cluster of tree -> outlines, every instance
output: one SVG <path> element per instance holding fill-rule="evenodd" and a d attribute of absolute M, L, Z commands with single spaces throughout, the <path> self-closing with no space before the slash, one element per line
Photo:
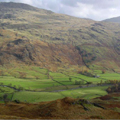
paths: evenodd
<path fill-rule="evenodd" d="M 106 91 L 109 93 L 118 92 L 120 92 L 120 83 L 118 84 L 113 85 L 115 86 L 109 87 L 108 87 Z"/>
<path fill-rule="evenodd" d="M 75 80 L 75 85 L 83 85 L 84 83 L 84 81 L 81 81 Z"/>
<path fill-rule="evenodd" d="M 0 100 L 3 101 L 4 101 L 5 105 L 11 100 L 8 98 L 8 94 L 4 94 L 4 95 L 0 97 Z"/>
<path fill-rule="evenodd" d="M 84 71 L 79 71 L 78 73 L 83 75 L 91 77 L 95 77 L 95 75 L 87 70 L 82 70 Z"/>
<path fill-rule="evenodd" d="M 3 100 L 6 105 L 8 101 L 9 101 L 8 96 L 7 94 L 6 94 L 3 95 Z"/>
<path fill-rule="evenodd" d="M 111 84 L 116 85 L 114 84 L 119 84 L 120 82 L 119 80 L 106 80 L 105 83 Z"/>
<path fill-rule="evenodd" d="M 4 101 L 5 105 L 7 105 L 7 103 L 11 101 L 13 96 L 10 97 L 10 95 L 5 93 L 4 95 L 0 97 L 0 100 Z M 12 102 L 19 103 L 21 102 L 19 100 L 15 100 Z M 12 94 L 14 94 L 13 92 Z"/>
<path fill-rule="evenodd" d="M 118 84 L 120 83 L 120 81 L 118 80 L 103 80 L 105 81 L 102 80 L 98 83 L 96 84 L 98 85 L 111 84 L 113 85 Z"/>

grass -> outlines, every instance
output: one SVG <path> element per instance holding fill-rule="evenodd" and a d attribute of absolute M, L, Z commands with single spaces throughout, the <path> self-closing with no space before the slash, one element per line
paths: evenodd
<path fill-rule="evenodd" d="M 43 92 L 26 92 L 22 91 L 24 92 L 15 93 L 13 99 L 13 100 L 17 99 L 18 100 L 25 102 L 25 101 L 34 103 L 35 102 L 50 101 L 54 100 L 65 97 L 58 93 Z"/>
<path fill-rule="evenodd" d="M 55 86 L 60 84 L 53 81 L 50 79 L 42 79 L 44 80 L 39 79 L 35 80 L 37 79 L 21 79 L 12 77 L 8 77 L 4 76 L 5 77 L 0 77 L 0 83 L 3 83 L 5 85 L 9 85 L 11 82 L 12 86 L 16 85 L 16 87 L 19 87 L 20 86 L 24 88 L 25 89 L 30 89 L 28 88 L 35 89 L 41 89 L 49 87 L 53 87 L 53 83 Z"/>
<path fill-rule="evenodd" d="M 48 71 L 46 69 L 42 69 L 38 67 L 31 67 L 29 71 L 28 67 L 22 67 L 24 68 L 20 68 L 19 70 L 26 69 L 23 71 L 27 71 L 28 75 L 29 76 L 33 76 L 37 74 L 39 74 L 40 78 L 36 79 L 33 77 L 34 78 L 29 78 L 23 79 L 17 78 L 10 76 L 0 76 L 0 83 L 4 83 L 2 84 L 7 85 L 11 83 L 13 87 L 15 84 L 17 88 L 18 86 L 19 88 L 19 85 L 24 88 L 26 89 L 30 88 L 31 89 L 42 89 L 42 90 L 46 88 L 48 88 L 56 86 L 61 86 L 61 84 L 66 85 L 75 85 L 75 81 L 77 80 L 78 81 L 83 81 L 84 79 L 84 85 L 87 82 L 92 82 L 94 84 L 100 83 L 102 79 L 103 82 L 107 80 L 120 80 L 120 74 L 115 73 L 111 73 L 107 72 L 104 74 L 101 73 L 101 71 L 95 71 L 100 77 L 101 78 L 89 77 L 84 75 L 78 74 L 69 75 L 68 73 L 68 75 L 63 73 L 49 72 L 50 77 L 51 75 L 55 81 L 52 80 L 47 78 L 46 74 Z M 46 77 L 43 77 L 42 79 L 41 75 Z M 69 78 L 72 78 L 70 82 Z M 18 69 L 17 67 L 16 69 Z"/>
<path fill-rule="evenodd" d="M 4 87 L 0 86 L 0 93 L 3 94 L 4 92 L 7 93 L 13 93 L 15 91 L 13 89 L 8 87 Z"/>
<path fill-rule="evenodd" d="M 99 75 L 103 78 L 110 80 L 120 80 L 120 74 L 114 73 L 110 74 L 112 73 L 107 73 Z"/>
<path fill-rule="evenodd" d="M 24 91 L 20 92 L 16 92 L 13 97 L 13 100 L 17 99 L 18 100 L 25 102 L 25 101 L 34 103 L 35 102 L 50 101 L 66 97 L 71 97 L 75 98 L 79 97 L 81 98 L 90 99 L 101 96 L 105 95 L 108 93 L 104 90 L 109 86 L 104 86 L 106 87 L 97 87 L 89 88 L 85 88 L 74 90 L 68 90 L 60 92 L 30 92 Z"/>
<path fill-rule="evenodd" d="M 71 90 L 60 92 L 66 96 L 74 97 L 74 98 L 78 97 L 81 98 L 90 99 L 101 96 L 105 95 L 108 93 L 104 90 L 109 87 L 107 86 L 103 86 L 105 87 L 99 86 L 98 87 L 86 88 L 79 89 L 75 90 Z"/>
<path fill-rule="evenodd" d="M 69 77 L 61 73 L 57 73 L 49 72 L 49 75 L 53 77 L 54 79 L 59 78 L 67 78 Z"/>
<path fill-rule="evenodd" d="M 93 84 L 100 83 L 103 78 L 106 79 L 103 82 L 107 80 L 116 80 L 114 79 L 120 80 L 120 74 L 107 72 L 104 74 L 102 74 L 100 70 L 96 70 L 95 73 L 101 77 L 99 78 L 89 77 L 87 76 L 75 73 L 70 75 L 69 73 L 65 72 L 65 75 L 63 71 L 63 73 L 52 72 L 48 72 L 47 69 L 43 69 L 38 67 L 30 66 L 32 67 L 24 66 L 17 68 L 17 67 L 12 70 L 13 74 L 15 70 L 16 71 L 21 71 L 26 72 L 28 76 L 36 76 L 36 74 L 39 74 L 40 76 L 44 76 L 46 77 L 41 77 L 37 79 L 33 78 L 25 78 L 27 79 L 16 78 L 12 76 L 8 75 L 9 76 L 0 76 L 0 83 L 2 83 L 5 85 L 9 85 L 11 82 L 12 86 L 16 86 L 17 88 L 20 86 L 24 88 L 24 89 L 35 90 L 36 92 L 28 91 L 15 92 L 13 98 L 13 100 L 18 99 L 21 101 L 23 101 L 27 100 L 28 102 L 32 102 L 49 101 L 65 97 L 71 97 L 75 98 L 79 97 L 81 98 L 90 99 L 101 96 L 105 95 L 108 93 L 104 90 L 109 87 L 107 86 L 101 87 L 101 86 L 85 88 L 70 90 L 68 89 L 79 87 L 79 85 L 75 85 L 75 80 L 80 81 L 84 80 L 84 84 L 87 82 L 92 82 Z M 14 91 L 15 90 L 5 87 L 7 88 L 1 88 L 5 90 L 4 93 L 0 93 L 0 97 L 1 96 L 6 93 L 13 93 Z M 59 90 L 64 90 L 66 91 L 56 92 L 47 92 L 50 91 L 56 91 Z M 48 79 L 48 73 L 51 77 L 52 76 L 53 79 Z M 68 79 L 71 78 L 71 81 Z M 42 91 L 40 92 L 37 91 Z"/>

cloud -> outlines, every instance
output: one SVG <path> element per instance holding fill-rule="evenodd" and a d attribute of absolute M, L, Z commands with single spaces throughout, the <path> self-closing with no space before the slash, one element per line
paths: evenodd
<path fill-rule="evenodd" d="M 61 0 L 61 4 L 64 4 L 65 6 L 69 6 L 72 8 L 70 9 L 69 10 L 71 11 L 71 15 L 73 15 L 77 17 L 83 17 L 90 18 L 96 20 L 102 20 L 108 18 L 114 17 L 116 16 L 120 16 L 120 0 Z M 69 12 L 67 11 L 65 12 L 69 14 Z M 72 9 L 72 11 L 70 10 Z"/>
<path fill-rule="evenodd" d="M 106 19 L 112 17 L 120 16 L 120 0 L 0 0 L 0 1 L 5 2 L 9 2 L 9 1 L 25 3 L 41 8 L 46 9 L 54 11 L 53 12 L 66 14 L 78 17 L 84 18 L 88 18 L 96 20 L 101 20 Z"/>

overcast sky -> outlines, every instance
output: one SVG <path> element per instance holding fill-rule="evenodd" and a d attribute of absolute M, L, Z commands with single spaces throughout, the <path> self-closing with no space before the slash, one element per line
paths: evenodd
<path fill-rule="evenodd" d="M 113 17 L 120 16 L 120 0 L 0 0 L 2 2 L 7 2 L 11 1 L 16 2 L 26 3 L 37 7 L 46 9 L 51 10 L 54 12 L 59 13 L 67 14 L 69 15 L 78 17 L 83 18 L 89 18 L 95 20 L 101 20 Z"/>

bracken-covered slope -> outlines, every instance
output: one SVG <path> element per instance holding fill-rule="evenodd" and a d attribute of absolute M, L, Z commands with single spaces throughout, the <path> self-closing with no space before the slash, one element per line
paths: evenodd
<path fill-rule="evenodd" d="M 104 69 L 102 68 L 111 69 L 117 69 L 120 65 L 120 24 L 116 23 L 98 22 L 90 20 L 77 18 L 65 15 L 54 13 L 50 11 L 45 10 L 36 8 L 25 4 L 17 3 L 8 3 L 0 3 L 0 29 L 1 27 L 0 34 L 0 65 L 13 62 L 38 65 L 41 67 L 45 67 L 49 69 L 56 69 L 60 67 L 65 67 L 66 65 L 70 67 L 73 65 L 76 66 L 85 66 L 89 68 L 97 68 Z"/>
<path fill-rule="evenodd" d="M 54 101 L 37 103 L 36 104 L 24 103 L 16 103 L 12 102 L 5 105 L 6 104 L 0 104 L 0 118 L 3 119 L 119 119 L 120 117 L 120 103 L 119 98 L 120 94 L 111 94 L 109 95 L 108 95 L 95 99 L 89 101 L 84 99 L 76 99 L 65 97 L 67 98 L 59 99 Z"/>
<path fill-rule="evenodd" d="M 4 30 L 0 30 L 1 35 L 0 38 L 1 42 L 0 45 L 0 61 L 1 65 L 8 64 L 13 64 L 15 63 L 32 65 L 33 64 L 39 66 L 43 68 L 46 68 L 50 70 L 55 71 L 60 67 L 72 66 L 72 65 L 76 66 L 78 65 L 82 66 L 84 64 L 82 60 L 82 56 L 80 55 L 78 50 L 72 45 L 68 44 L 61 44 L 63 43 L 58 44 L 52 43 L 52 44 L 45 42 L 37 40 L 34 40 L 32 41 L 25 37 L 19 36 L 17 36 L 12 32 Z"/>

